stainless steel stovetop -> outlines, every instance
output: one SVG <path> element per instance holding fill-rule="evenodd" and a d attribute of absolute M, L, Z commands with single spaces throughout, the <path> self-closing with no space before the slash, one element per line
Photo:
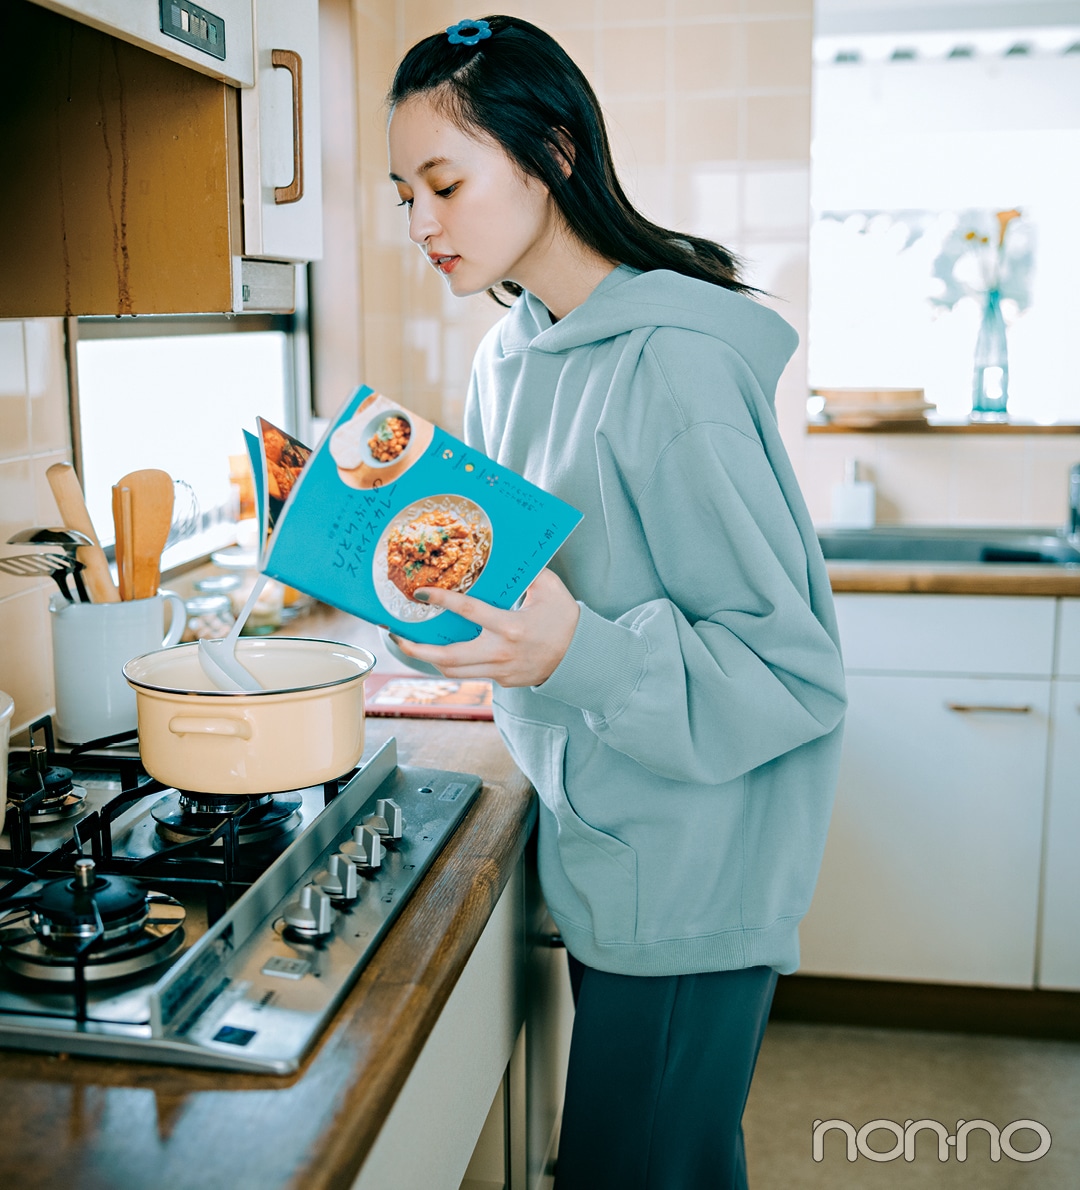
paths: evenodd
<path fill-rule="evenodd" d="M 0 988 L 0 1046 L 283 1074 L 295 1070 L 480 790 L 479 776 L 398 765 L 393 738 L 342 781 L 269 798 L 240 812 L 212 803 L 193 806 L 202 836 L 190 834 L 177 791 L 165 789 L 139 770 L 137 754 L 50 758 L 71 769 L 74 789 L 32 825 L 13 807 L 0 846 Z"/>

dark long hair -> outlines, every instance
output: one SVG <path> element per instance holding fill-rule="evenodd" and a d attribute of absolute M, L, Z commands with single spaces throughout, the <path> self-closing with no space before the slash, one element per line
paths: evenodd
<path fill-rule="evenodd" d="M 543 181 L 570 229 L 581 241 L 607 259 L 644 271 L 666 269 L 746 294 L 761 292 L 739 280 L 740 261 L 732 252 L 709 240 L 655 225 L 633 208 L 617 178 L 600 105 L 586 77 L 556 41 L 542 30 L 520 18 L 497 15 L 485 17 L 492 33 L 474 46 L 452 43 L 443 31 L 413 45 L 397 68 L 388 98 L 391 107 L 416 94 L 428 94 L 464 132 L 479 129 L 497 142 L 524 173 Z M 516 297 L 522 287 L 506 281 L 502 287 Z M 562 166 L 569 160 L 572 167 L 567 177 Z"/>

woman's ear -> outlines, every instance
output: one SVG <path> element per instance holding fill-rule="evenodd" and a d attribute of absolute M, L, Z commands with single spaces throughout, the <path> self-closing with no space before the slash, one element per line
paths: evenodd
<path fill-rule="evenodd" d="M 568 131 L 563 127 L 553 129 L 554 137 L 551 143 L 551 151 L 564 177 L 568 178 L 572 175 L 576 154 L 576 147 Z"/>

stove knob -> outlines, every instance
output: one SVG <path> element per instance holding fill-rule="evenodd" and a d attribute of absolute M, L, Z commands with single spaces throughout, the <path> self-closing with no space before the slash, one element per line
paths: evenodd
<path fill-rule="evenodd" d="M 357 868 L 348 855 L 338 853 L 331 857 L 327 870 L 320 873 L 315 879 L 319 887 L 331 897 L 347 901 L 355 900 L 359 894 Z"/>
<path fill-rule="evenodd" d="M 404 824 L 401 807 L 391 799 L 378 799 L 374 813 L 364 820 L 365 824 L 376 830 L 384 840 L 394 842 L 402 838 Z"/>
<path fill-rule="evenodd" d="M 302 936 L 316 938 L 329 934 L 332 928 L 333 912 L 330 896 L 324 891 L 313 884 L 308 884 L 301 889 L 299 899 L 289 904 L 285 909 L 284 918 L 286 925 Z"/>
<path fill-rule="evenodd" d="M 379 834 L 368 825 L 354 827 L 353 840 L 342 844 L 341 853 L 345 855 L 361 870 L 374 871 L 381 866 L 384 850 Z"/>

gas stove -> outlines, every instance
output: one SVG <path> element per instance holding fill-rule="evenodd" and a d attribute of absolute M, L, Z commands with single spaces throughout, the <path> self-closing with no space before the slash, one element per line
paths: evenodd
<path fill-rule="evenodd" d="M 0 968 L 0 1046 L 261 1072 L 288 1073 L 297 1067 L 480 790 L 479 776 L 399 765 L 393 738 L 336 782 L 287 793 L 246 797 L 222 797 L 167 788 L 144 773 L 135 746 L 58 753 L 47 721 L 39 724 L 47 743 L 11 753 L 6 828 L 0 842 Z"/>

